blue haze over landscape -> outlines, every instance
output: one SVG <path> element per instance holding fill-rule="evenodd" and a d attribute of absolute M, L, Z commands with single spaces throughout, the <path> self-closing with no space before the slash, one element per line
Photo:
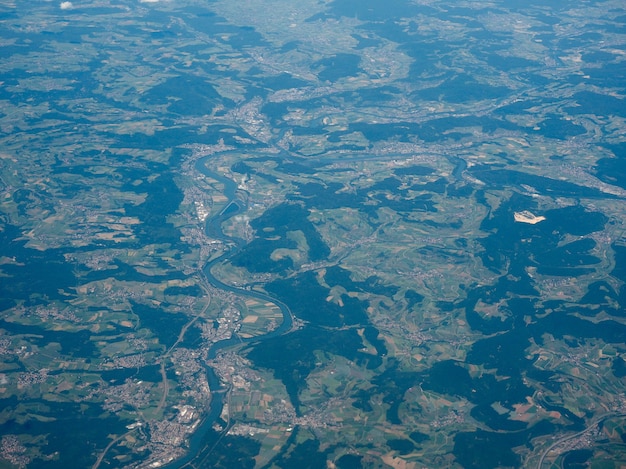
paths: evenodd
<path fill-rule="evenodd" d="M 495 0 L 491 1 L 405 0 L 146 0 L 6 1 L 0 10 L 0 468 L 440 468 L 620 468 L 626 464 L 626 10 L 622 1 Z"/>

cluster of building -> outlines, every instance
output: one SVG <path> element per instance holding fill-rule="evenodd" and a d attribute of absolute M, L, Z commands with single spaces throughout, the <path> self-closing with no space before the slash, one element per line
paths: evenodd
<path fill-rule="evenodd" d="M 3 459 L 7 461 L 11 464 L 21 469 L 26 467 L 30 462 L 30 458 L 26 454 L 26 448 L 15 435 L 4 435 L 0 443 L 0 459 Z"/>

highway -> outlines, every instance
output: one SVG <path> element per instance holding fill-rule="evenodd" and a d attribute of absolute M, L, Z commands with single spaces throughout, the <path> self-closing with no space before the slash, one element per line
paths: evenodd
<path fill-rule="evenodd" d="M 604 421 L 611 418 L 626 417 L 626 413 L 609 413 L 598 417 L 592 421 L 586 428 L 577 433 L 565 436 L 557 440 L 548 447 L 542 454 L 539 460 L 537 465 L 537 469 L 542 469 L 544 461 L 548 454 L 555 448 L 567 441 L 577 438 L 581 436 L 595 427 Z"/>

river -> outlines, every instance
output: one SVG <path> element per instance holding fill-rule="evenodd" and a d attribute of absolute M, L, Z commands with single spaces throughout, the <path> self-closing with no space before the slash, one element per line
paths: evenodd
<path fill-rule="evenodd" d="M 214 343 L 210 348 L 207 355 L 209 360 L 214 358 L 219 350 L 244 343 L 256 342 L 287 333 L 292 329 L 293 321 L 292 313 L 285 304 L 261 292 L 234 287 L 223 283 L 212 274 L 212 269 L 216 264 L 225 262 L 229 257 L 234 255 L 245 245 L 245 240 L 228 236 L 223 233 L 221 226 L 224 221 L 244 211 L 243 202 L 236 198 L 237 186 L 234 181 L 211 171 L 206 167 L 205 162 L 212 157 L 208 156 L 197 161 L 195 167 L 199 172 L 212 179 L 216 180 L 224 185 L 224 195 L 228 201 L 225 209 L 220 212 L 209 217 L 206 222 L 205 230 L 208 237 L 236 246 L 218 258 L 207 263 L 203 268 L 203 272 L 208 282 L 217 289 L 234 293 L 239 296 L 243 296 L 273 303 L 280 308 L 283 318 L 282 325 L 265 335 L 246 339 L 236 337 Z M 219 420 L 224 404 L 224 399 L 230 389 L 222 387 L 219 379 L 211 367 L 206 366 L 207 379 L 211 390 L 211 398 L 210 409 L 199 426 L 190 439 L 190 447 L 187 455 L 163 466 L 168 469 L 183 468 L 206 467 L 204 462 L 210 455 L 215 446 L 226 433 L 228 428 L 218 432 L 211 431 L 212 427 Z"/>
<path fill-rule="evenodd" d="M 234 338 L 217 342 L 212 345 L 208 353 L 208 359 L 213 359 L 219 350 L 247 342 L 257 342 L 289 332 L 293 325 L 293 316 L 287 305 L 261 292 L 234 287 L 224 283 L 212 274 L 212 269 L 216 264 L 225 262 L 228 258 L 236 254 L 245 244 L 245 240 L 228 236 L 224 234 L 221 228 L 222 223 L 245 210 L 245 204 L 236 197 L 237 189 L 236 183 L 226 177 L 209 170 L 204 163 L 212 156 L 208 156 L 198 160 L 195 165 L 196 170 L 210 178 L 216 180 L 224 185 L 224 195 L 228 201 L 225 209 L 220 212 L 209 217 L 206 222 L 205 230 L 208 237 L 236 246 L 221 256 L 207 263 L 203 268 L 203 272 L 208 282 L 215 288 L 242 296 L 273 303 L 279 307 L 283 316 L 283 322 L 277 329 L 265 335 L 248 339 Z M 213 370 L 207 365 L 206 371 L 211 393 L 210 409 L 201 424 L 191 437 L 189 453 L 184 457 L 180 458 L 165 466 L 167 469 L 184 468 L 206 467 L 205 462 L 219 441 L 227 433 L 228 427 L 218 433 L 210 430 L 220 417 L 224 403 L 224 399 L 230 389 L 222 387 L 219 379 Z M 453 177 L 460 180 L 467 164 L 462 158 L 449 157 L 450 162 L 455 166 Z"/>

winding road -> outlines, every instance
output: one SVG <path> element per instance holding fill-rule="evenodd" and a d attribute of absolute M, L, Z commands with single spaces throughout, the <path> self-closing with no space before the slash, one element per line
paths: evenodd
<path fill-rule="evenodd" d="M 568 435 L 561 438 L 557 440 L 548 447 L 542 454 L 537 464 L 537 469 L 542 469 L 544 461 L 548 454 L 555 448 L 565 442 L 579 437 L 583 435 L 604 421 L 608 419 L 613 418 L 626 417 L 626 413 L 611 413 L 602 415 L 591 421 L 591 423 L 584 429 L 574 434 Z"/>

